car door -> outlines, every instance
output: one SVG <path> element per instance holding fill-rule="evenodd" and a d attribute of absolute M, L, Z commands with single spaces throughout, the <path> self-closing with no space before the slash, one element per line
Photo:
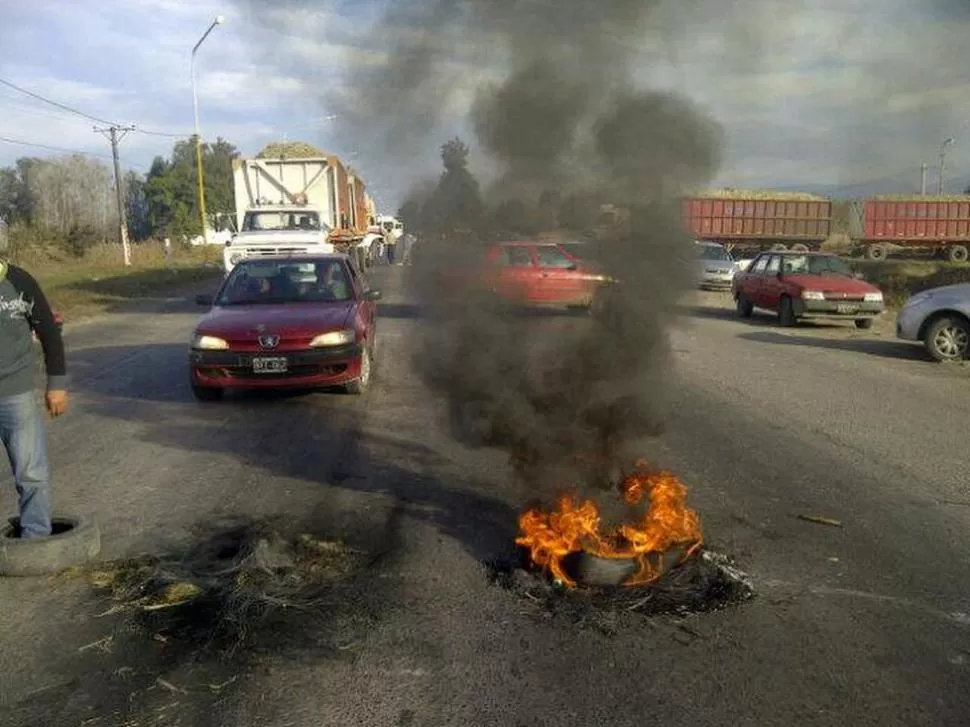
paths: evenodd
<path fill-rule="evenodd" d="M 775 254 L 770 256 L 763 275 L 761 283 L 761 302 L 759 306 L 767 310 L 777 311 L 780 303 L 781 294 L 784 289 L 784 283 L 779 277 L 783 260 L 781 255 Z"/>
<path fill-rule="evenodd" d="M 757 306 L 761 306 L 761 286 L 765 269 L 768 261 L 768 255 L 760 255 L 753 260 L 747 271 L 743 274 L 740 289 L 752 305 Z"/>
<path fill-rule="evenodd" d="M 515 302 L 532 302 L 536 300 L 538 284 L 538 270 L 535 264 L 533 253 L 530 246 L 522 245 L 506 245 L 501 247 L 499 252 L 493 260 L 495 266 L 493 270 L 493 290 L 499 294 L 504 299 Z"/>
<path fill-rule="evenodd" d="M 574 304 L 584 302 L 589 296 L 588 286 L 585 275 L 576 260 L 554 245 L 540 245 L 535 247 L 535 254 L 539 277 L 537 302 L 556 304 Z"/>

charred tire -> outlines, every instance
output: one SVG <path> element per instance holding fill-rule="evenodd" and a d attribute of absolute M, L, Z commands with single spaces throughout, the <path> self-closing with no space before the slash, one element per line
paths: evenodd
<path fill-rule="evenodd" d="M 361 357 L 361 374 L 359 378 L 345 385 L 344 388 L 346 393 L 352 395 L 361 395 L 368 389 L 372 376 L 372 353 L 370 347 L 365 347 Z"/>
<path fill-rule="evenodd" d="M 946 247 L 946 257 L 949 262 L 954 263 L 965 263 L 970 257 L 970 252 L 966 246 L 960 245 L 951 245 Z"/>
<path fill-rule="evenodd" d="M 78 516 L 53 517 L 53 534 L 49 537 L 23 540 L 19 538 L 19 518 L 12 518 L 0 528 L 0 576 L 20 577 L 49 575 L 89 562 L 98 556 L 101 550 L 100 530 L 94 521 Z"/>
<path fill-rule="evenodd" d="M 937 361 L 942 362 L 960 361 L 966 359 L 970 353 L 970 321 L 960 316 L 951 314 L 945 314 L 932 321 L 925 330 L 924 339 L 924 344 L 931 357 Z"/>
<path fill-rule="evenodd" d="M 780 300 L 778 314 L 778 321 L 781 326 L 786 327 L 791 327 L 796 325 L 797 319 L 795 315 L 793 303 L 790 297 L 786 296 L 782 296 Z"/>
<path fill-rule="evenodd" d="M 736 299 L 736 307 L 738 315 L 743 318 L 750 318 L 753 313 L 753 305 L 743 294 L 739 293 Z"/>
<path fill-rule="evenodd" d="M 224 392 L 221 388 L 199 386 L 193 383 L 191 385 L 192 393 L 197 400 L 203 402 L 212 402 L 222 400 Z"/>
<path fill-rule="evenodd" d="M 885 245 L 879 244 L 871 244 L 866 247 L 865 254 L 866 259 L 877 261 L 885 260 L 888 256 L 888 251 Z"/>
<path fill-rule="evenodd" d="M 799 253 L 804 253 L 809 251 L 809 247 L 807 245 L 800 243 L 791 246 L 791 251 Z"/>
<path fill-rule="evenodd" d="M 870 318 L 866 318 L 864 319 L 856 319 L 855 324 L 856 328 L 866 330 L 873 328 L 874 320 Z"/>

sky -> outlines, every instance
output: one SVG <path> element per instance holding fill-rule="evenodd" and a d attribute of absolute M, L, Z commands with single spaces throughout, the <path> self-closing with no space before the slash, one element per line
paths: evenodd
<path fill-rule="evenodd" d="M 225 17 L 199 49 L 196 67 L 201 129 L 205 139 L 227 138 L 248 156 L 274 140 L 306 140 L 347 159 L 361 171 L 383 211 L 393 212 L 410 182 L 438 168 L 437 146 L 454 132 L 475 143 L 465 119 L 477 85 L 501 77 L 501 61 L 483 61 L 488 39 L 454 42 L 453 65 L 461 82 L 440 100 L 447 122 L 409 164 L 386 169 L 373 139 L 356 138 L 353 120 L 332 115 L 355 91 L 344 71 L 350 63 L 379 69 L 394 61 L 387 51 L 396 38 L 422 34 L 422 28 L 386 23 L 382 0 L 135 0 L 99 2 L 97 10 L 77 0 L 0 0 L 0 78 L 100 119 L 138 127 L 121 144 L 123 166 L 145 173 L 156 155 L 167 155 L 177 137 L 193 133 L 190 51 L 217 14 Z M 919 191 L 921 162 L 928 163 L 928 188 L 936 190 L 941 141 L 955 138 L 947 153 L 948 191 L 960 192 L 970 172 L 970 43 L 970 4 L 953 0 L 690 0 L 659 0 L 654 28 L 637 41 L 637 79 L 645 85 L 673 89 L 689 97 L 717 119 L 725 130 L 724 162 L 714 185 L 803 189 L 855 187 L 877 191 Z M 0 142 L 0 167 L 26 155 L 45 156 L 64 150 L 88 153 L 110 163 L 110 146 L 91 121 L 0 85 L 0 138 L 24 143 Z"/>

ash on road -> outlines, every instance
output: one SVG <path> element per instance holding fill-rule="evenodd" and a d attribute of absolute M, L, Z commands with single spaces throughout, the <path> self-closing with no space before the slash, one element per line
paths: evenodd
<path fill-rule="evenodd" d="M 428 324 L 404 296 L 401 269 L 381 269 L 374 274 L 386 297 L 381 306 L 381 360 L 376 387 L 362 399 L 334 394 L 246 397 L 210 406 L 193 401 L 186 385 L 185 345 L 198 310 L 184 303 L 81 325 L 67 333 L 77 397 L 73 413 L 51 426 L 59 508 L 97 515 L 105 535 L 106 558 L 188 548 L 198 523 L 232 517 L 267 518 L 385 556 L 373 560 L 358 586 L 338 592 L 302 638 L 260 639 L 261 647 L 229 658 L 190 655 L 98 611 L 86 585 L 75 577 L 0 582 L 0 725 L 68 724 L 209 725 L 619 725 L 963 725 L 970 706 L 970 599 L 966 592 L 970 554 L 970 495 L 965 463 L 966 369 L 932 365 L 885 333 L 816 326 L 782 330 L 765 318 L 737 322 L 720 296 L 705 294 L 674 334 L 679 380 L 677 416 L 660 439 L 645 443 L 642 455 L 682 476 L 711 548 L 733 555 L 752 579 L 759 597 L 738 607 L 683 619 L 619 619 L 610 631 L 580 629 L 568 621 L 538 618 L 518 594 L 489 584 L 483 563 L 509 550 L 521 504 L 501 453 L 468 449 L 450 439 L 438 417 L 440 404 L 406 367 L 407 351 Z M 799 514 L 835 518 L 844 526 L 833 528 L 797 519 Z M 2 502 L 12 505 L 9 482 Z"/>

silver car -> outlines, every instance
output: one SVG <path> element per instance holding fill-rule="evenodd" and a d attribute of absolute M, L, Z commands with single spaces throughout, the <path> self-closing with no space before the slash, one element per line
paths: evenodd
<path fill-rule="evenodd" d="M 697 279 L 699 287 L 703 289 L 709 289 L 726 290 L 730 289 L 734 275 L 739 269 L 737 264 L 731 255 L 722 244 L 695 241 L 695 245 L 698 249 L 697 272 Z"/>
<path fill-rule="evenodd" d="M 896 325 L 896 337 L 902 340 L 923 342 L 929 354 L 937 361 L 956 361 L 970 358 L 970 284 L 955 284 L 923 291 L 910 297 L 899 312 Z"/>

